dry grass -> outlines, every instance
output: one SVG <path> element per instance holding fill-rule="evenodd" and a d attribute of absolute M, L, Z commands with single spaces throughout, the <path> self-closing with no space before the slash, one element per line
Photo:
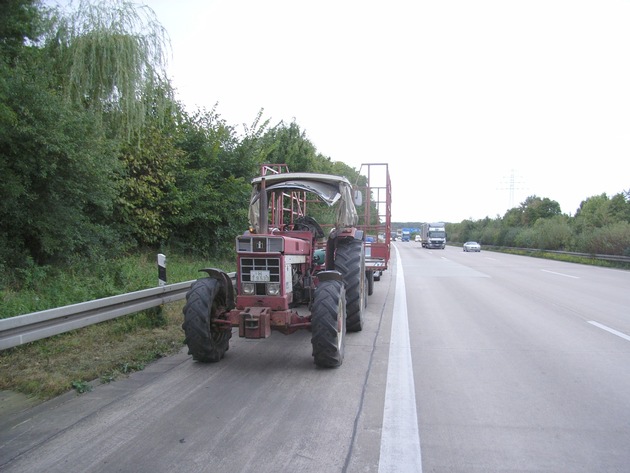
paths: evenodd
<path fill-rule="evenodd" d="M 0 390 L 10 390 L 45 400 L 74 389 L 80 392 L 91 390 L 91 381 L 111 382 L 131 372 L 143 369 L 145 365 L 159 358 L 177 353 L 183 346 L 184 335 L 181 326 L 183 301 L 178 301 L 158 309 L 124 317 L 0 352 Z"/>

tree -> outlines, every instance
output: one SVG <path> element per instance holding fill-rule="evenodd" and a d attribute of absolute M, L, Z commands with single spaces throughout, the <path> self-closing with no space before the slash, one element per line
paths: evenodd
<path fill-rule="evenodd" d="M 165 54 L 168 44 L 167 31 L 157 22 L 154 12 L 147 6 L 134 4 L 125 0 L 112 0 L 96 2 L 81 0 L 76 9 L 66 17 L 58 12 L 52 30 L 46 38 L 45 49 L 56 65 L 56 75 L 65 98 L 71 103 L 82 107 L 103 118 L 114 135 L 130 138 L 141 130 L 148 115 L 157 113 L 161 116 L 168 113 L 173 99 L 170 84 L 164 71 L 166 65 Z M 163 92 L 156 95 L 156 90 Z"/>
<path fill-rule="evenodd" d="M 508 210 L 504 215 L 502 220 L 505 227 L 515 227 L 523 225 L 523 218 L 524 208 L 522 203 L 521 207 L 516 207 Z"/>
<path fill-rule="evenodd" d="M 269 119 L 263 119 L 263 115 L 264 109 L 261 109 L 250 126 L 244 125 L 245 134 L 236 147 L 235 151 L 237 155 L 237 162 L 241 163 L 243 175 L 253 176 L 259 173 L 260 164 L 272 164 L 270 155 L 277 146 L 277 143 L 272 140 L 264 139 L 265 134 L 270 130 L 269 123 Z M 216 105 L 212 112 L 216 114 Z"/>
<path fill-rule="evenodd" d="M 576 227 L 579 231 L 582 231 L 589 228 L 600 228 L 612 222 L 610 214 L 610 201 L 605 193 L 596 196 L 592 196 L 581 202 L 580 206 L 576 212 L 574 219 Z"/>
<path fill-rule="evenodd" d="M 291 172 L 311 172 L 316 168 L 317 158 L 316 148 L 307 137 L 305 132 L 301 130 L 297 123 L 294 121 L 287 126 L 282 122 L 265 133 L 261 139 L 265 147 L 268 151 L 265 157 L 265 163 L 286 164 Z"/>
<path fill-rule="evenodd" d="M 534 246 L 539 249 L 556 250 L 565 250 L 569 248 L 572 240 L 573 234 L 572 229 L 568 221 L 568 217 L 564 215 L 557 215 L 547 218 L 542 218 L 537 220 L 534 226 Z"/>
<path fill-rule="evenodd" d="M 0 125 L 11 126 L 17 122 L 17 116 L 7 103 L 12 92 L 12 87 L 10 83 L 15 71 L 17 58 L 26 54 L 28 50 L 25 46 L 25 41 L 37 41 L 39 36 L 41 23 L 35 0 L 2 0 L 0 7 Z"/>
<path fill-rule="evenodd" d="M 610 205 L 609 210 L 611 218 L 615 222 L 626 222 L 630 223 L 630 202 L 628 198 L 627 194 L 622 193 L 618 193 L 610 199 Z"/>
<path fill-rule="evenodd" d="M 603 227 L 586 229 L 580 236 L 580 251 L 596 254 L 625 255 L 626 256 L 630 255 L 630 223 L 626 222 L 616 222 Z"/>
<path fill-rule="evenodd" d="M 3 104 L 16 119 L 9 121 L 0 120 L 0 193 L 4 197 L 0 202 L 0 235 L 5 261 L 10 261 L 12 266 L 21 266 L 28 257 L 41 263 L 90 248 L 94 250 L 102 239 L 111 236 L 102 223 L 111 210 L 116 189 L 112 185 L 112 177 L 117 164 L 110 141 L 105 138 L 97 120 L 90 113 L 77 113 L 48 88 L 46 68 L 22 67 L 12 70 Z"/>
<path fill-rule="evenodd" d="M 173 217 L 178 214 L 180 206 L 176 184 L 176 179 L 181 170 L 183 151 L 176 148 L 173 137 L 168 133 L 152 125 L 140 131 L 144 137 L 142 147 L 130 143 L 123 147 L 120 158 L 122 166 L 121 177 L 119 182 L 120 192 L 115 205 L 115 220 L 120 232 L 132 237 L 134 242 L 141 246 L 154 246 L 169 239 L 172 229 Z"/>
<path fill-rule="evenodd" d="M 173 243 L 182 244 L 188 248 L 205 255 L 217 255 L 232 251 L 235 236 L 247 229 L 248 200 L 251 190 L 249 183 L 254 174 L 251 168 L 241 162 L 241 156 L 237 150 L 237 141 L 233 128 L 227 125 L 216 112 L 199 111 L 192 116 L 184 117 L 178 146 L 184 153 L 184 163 L 177 178 L 176 185 L 179 191 L 178 199 L 180 212 L 173 216 Z"/>
<path fill-rule="evenodd" d="M 561 209 L 559 203 L 548 198 L 541 198 L 534 195 L 529 197 L 520 205 L 523 211 L 522 216 L 522 224 L 526 226 L 532 226 L 539 219 L 549 218 L 561 214 Z"/>
<path fill-rule="evenodd" d="M 37 8 L 38 0 L 2 0 L 0 4 L 0 56 L 6 61 L 7 65 L 15 65 L 14 62 L 17 57 L 24 52 L 24 44 L 25 40 L 36 41 L 42 32 L 42 19 Z"/>
<path fill-rule="evenodd" d="M 42 264 L 71 256 L 76 253 L 99 252 L 103 247 L 100 243 L 117 238 L 103 223 L 110 213 L 116 190 L 111 181 L 117 165 L 111 141 L 105 138 L 102 128 L 92 113 L 77 110 L 61 99 L 51 81 L 52 69 L 48 58 L 37 46 L 39 27 L 45 23 L 45 12 L 34 9 L 36 2 L 12 0 L 3 4 L 3 15 L 0 21 L 2 60 L 0 66 L 0 192 L 3 197 L 0 203 L 0 264 L 13 268 L 23 267 L 31 261 Z"/>

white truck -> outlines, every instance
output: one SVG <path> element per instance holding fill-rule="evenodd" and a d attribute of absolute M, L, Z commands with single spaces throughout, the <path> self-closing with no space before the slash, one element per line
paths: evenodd
<path fill-rule="evenodd" d="M 422 246 L 426 248 L 439 249 L 443 249 L 445 248 L 447 236 L 444 222 L 435 222 L 433 223 L 426 223 L 422 224 L 421 229 Z"/>

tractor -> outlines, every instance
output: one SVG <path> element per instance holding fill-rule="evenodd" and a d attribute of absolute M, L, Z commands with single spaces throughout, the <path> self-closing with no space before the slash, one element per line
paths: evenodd
<path fill-rule="evenodd" d="M 183 309 L 185 341 L 194 360 L 201 362 L 219 362 L 228 350 L 233 328 L 238 328 L 239 337 L 255 339 L 268 338 L 273 330 L 289 335 L 303 328 L 311 331 L 312 355 L 316 366 L 327 368 L 339 367 L 343 362 L 346 332 L 361 332 L 364 322 L 364 313 L 375 272 L 366 265 L 366 234 L 358 225 L 359 217 L 355 205 L 361 206 L 363 197 L 345 177 L 325 174 L 288 172 L 285 165 L 264 165 L 260 176 L 253 179 L 249 211 L 249 230 L 236 237 L 237 268 L 235 282 L 227 272 L 214 268 L 201 269 L 208 275 L 192 283 Z M 334 222 L 324 226 L 306 211 L 310 209 L 329 208 L 328 214 Z"/>

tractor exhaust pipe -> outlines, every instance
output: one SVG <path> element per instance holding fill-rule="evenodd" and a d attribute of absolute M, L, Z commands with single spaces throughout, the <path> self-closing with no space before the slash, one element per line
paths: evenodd
<path fill-rule="evenodd" d="M 267 196 L 265 179 L 263 178 L 261 181 L 260 189 L 259 210 L 259 232 L 262 234 L 268 234 L 268 200 Z"/>

